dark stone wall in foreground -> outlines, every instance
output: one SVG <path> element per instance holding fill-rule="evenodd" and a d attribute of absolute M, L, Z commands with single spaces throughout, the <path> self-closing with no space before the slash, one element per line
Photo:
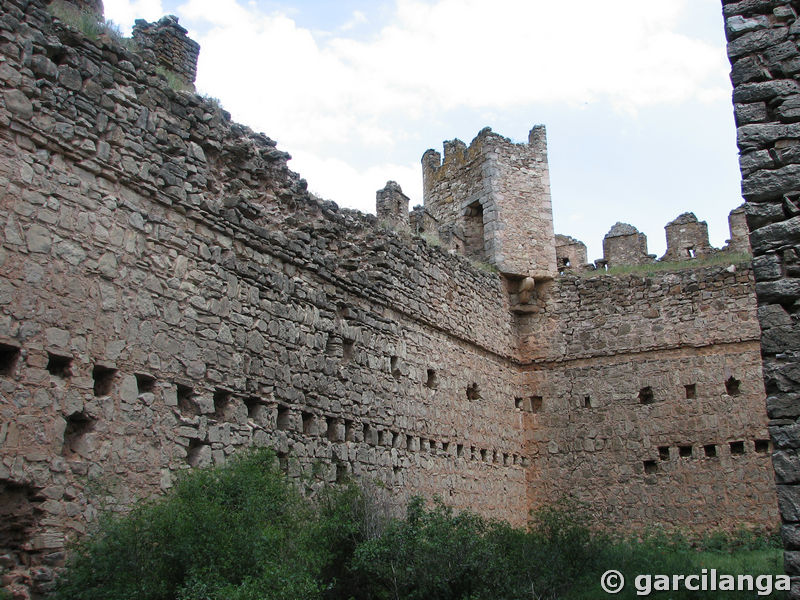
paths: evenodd
<path fill-rule="evenodd" d="M 800 54 L 800 23 L 797 19 L 800 1 L 746 0 L 738 2 L 723 0 L 725 27 L 732 70 L 733 96 L 742 178 L 742 191 L 746 201 L 762 336 L 763 367 L 771 434 L 775 448 L 773 458 L 783 530 L 786 568 L 793 581 L 792 598 L 800 598 L 800 425 L 800 328 L 798 322 L 800 291 L 800 265 L 797 258 L 800 241 Z"/>

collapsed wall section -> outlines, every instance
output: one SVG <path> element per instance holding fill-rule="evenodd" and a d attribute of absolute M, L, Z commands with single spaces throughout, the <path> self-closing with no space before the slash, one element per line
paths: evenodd
<path fill-rule="evenodd" d="M 799 324 L 800 276 L 798 241 L 800 237 L 800 178 L 800 51 L 800 23 L 797 19 L 798 3 L 784 0 L 753 2 L 723 0 L 723 9 L 730 62 L 742 186 L 753 254 L 767 401 L 771 437 L 776 448 L 773 458 L 778 498 L 783 525 L 786 571 L 792 578 L 791 598 L 800 598 L 800 436 L 798 426 L 800 419 L 800 328 Z"/>
<path fill-rule="evenodd" d="M 283 467 L 312 493 L 320 484 L 352 476 L 381 481 L 399 506 L 412 494 L 441 495 L 450 504 L 521 524 L 526 516 L 522 418 L 513 407 L 514 368 L 507 350 L 513 347 L 507 296 L 500 278 L 418 241 L 411 244 L 376 228 L 376 220 L 311 197 L 272 140 L 229 121 L 225 112 L 195 96 L 172 91 L 150 63 L 105 41 L 92 42 L 53 22 L 39 1 L 4 2 L 2 65 L 0 69 L 0 391 L 0 506 L 22 504 L 10 543 L 12 584 L 46 592 L 68 537 L 85 532 L 96 517 L 100 490 L 122 507 L 168 488 L 181 470 L 220 462 L 237 449 L 255 444 L 275 447 Z"/>
<path fill-rule="evenodd" d="M 528 452 L 532 461 L 529 484 L 530 504 L 537 507 L 565 495 L 585 501 L 606 519 L 627 529 L 657 524 L 698 529 L 722 528 L 741 523 L 770 527 L 775 521 L 775 498 L 769 461 L 771 448 L 762 411 L 763 393 L 752 272 L 745 264 L 728 267 L 709 267 L 647 276 L 560 277 L 532 303 L 535 312 L 518 315 L 523 354 L 534 358 L 521 374 L 520 387 L 525 415 Z"/>

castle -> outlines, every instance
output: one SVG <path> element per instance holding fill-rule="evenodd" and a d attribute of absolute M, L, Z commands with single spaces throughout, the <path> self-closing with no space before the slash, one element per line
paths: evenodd
<path fill-rule="evenodd" d="M 391 182 L 377 194 L 377 217 L 343 209 L 312 196 L 274 141 L 232 121 L 224 110 L 199 96 L 174 90 L 162 75 L 165 69 L 191 84 L 198 50 L 173 17 L 137 25 L 134 52 L 105 37 L 91 41 L 52 17 L 42 0 L 4 0 L 0 27 L 0 207 L 3 222 L 0 261 L 0 559 L 8 587 L 36 598 L 50 588 L 68 538 L 88 531 L 102 505 L 121 508 L 169 489 L 179 471 L 213 464 L 246 445 L 272 445 L 284 469 L 309 492 L 346 477 L 381 481 L 401 505 L 410 494 L 439 495 L 449 504 L 522 525 L 530 509 L 567 495 L 585 501 L 613 523 L 629 529 L 654 524 L 703 530 L 743 523 L 772 527 L 778 516 L 770 455 L 754 272 L 748 259 L 744 209 L 731 213 L 731 237 L 725 250 L 711 249 L 704 224 L 688 213 L 667 225 L 667 261 L 690 261 L 714 254 L 731 259 L 707 266 L 625 275 L 587 271 L 651 262 L 643 235 L 627 224 L 614 225 L 604 241 L 604 259 L 588 268 L 585 245 L 553 231 L 545 130 L 534 126 L 526 144 L 516 144 L 486 129 L 468 146 L 457 139 L 422 155 L 424 206 L 410 211 L 401 189 Z"/>

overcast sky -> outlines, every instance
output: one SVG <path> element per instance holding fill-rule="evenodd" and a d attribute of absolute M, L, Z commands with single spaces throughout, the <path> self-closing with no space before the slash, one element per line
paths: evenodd
<path fill-rule="evenodd" d="M 197 91 L 218 98 L 235 119 L 269 136 L 294 157 L 289 166 L 306 178 L 312 191 L 343 206 L 374 212 L 375 193 L 389 178 L 399 182 L 413 205 L 422 203 L 420 158 L 427 148 L 442 149 L 442 140 L 458 137 L 468 143 L 485 125 L 516 142 L 525 141 L 532 124 L 547 125 L 555 230 L 586 242 L 591 260 L 602 256 L 602 238 L 616 221 L 629 222 L 648 235 L 649 251 L 660 256 L 665 250 L 664 224 L 688 210 L 709 223 L 711 243 L 720 247 L 728 237 L 727 213 L 742 203 L 720 0 L 572 0 L 568 3 L 545 0 L 311 0 L 307 1 L 165 0 L 105 0 L 106 15 L 128 35 L 135 18 L 155 19 L 173 13 L 201 45 Z"/>

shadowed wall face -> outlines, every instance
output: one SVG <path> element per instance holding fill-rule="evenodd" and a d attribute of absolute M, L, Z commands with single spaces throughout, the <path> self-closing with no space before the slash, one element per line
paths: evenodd
<path fill-rule="evenodd" d="M 786 568 L 792 579 L 791 598 L 800 598 L 800 430 L 798 423 L 800 417 L 800 274 L 800 201 L 800 50 L 800 24 L 797 20 L 798 3 L 782 0 L 723 2 L 728 53 L 732 67 L 731 75 L 743 193 L 754 261 L 767 405 L 771 434 L 775 447 L 773 458 L 786 552 Z"/>

